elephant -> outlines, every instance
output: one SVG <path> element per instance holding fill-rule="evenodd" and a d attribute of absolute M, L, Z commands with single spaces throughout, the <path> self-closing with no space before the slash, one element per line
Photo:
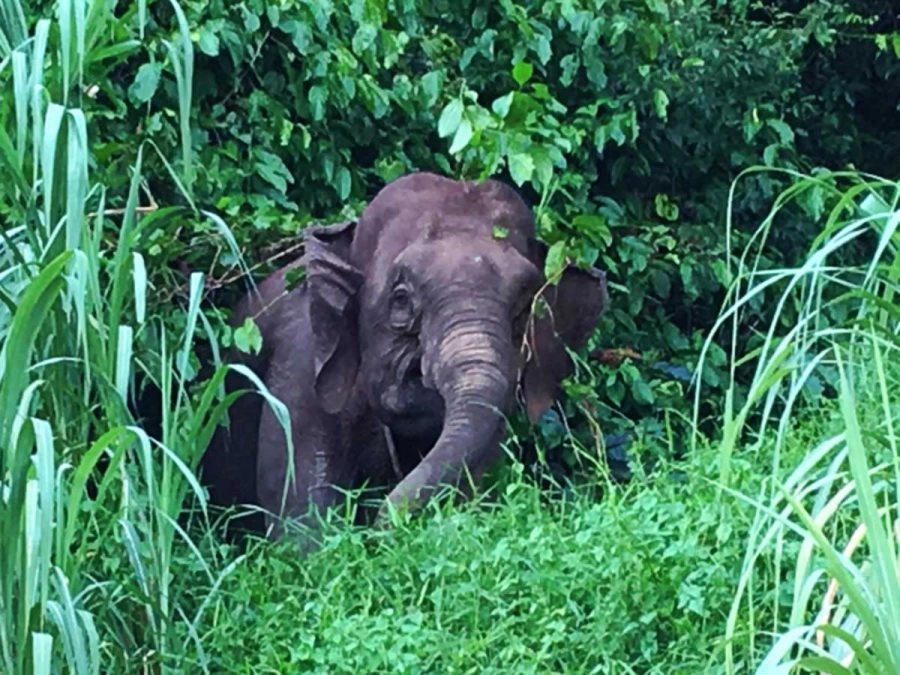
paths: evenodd
<path fill-rule="evenodd" d="M 217 429 L 203 462 L 212 501 L 257 503 L 264 511 L 296 521 L 339 504 L 345 492 L 367 485 L 380 490 L 374 507 L 358 511 L 361 523 L 384 523 L 392 506 L 417 511 L 444 485 L 461 491 L 477 484 L 501 456 L 506 417 L 519 402 L 533 423 L 555 402 L 561 381 L 573 371 L 567 349 L 581 349 L 593 332 L 608 300 L 605 272 L 568 265 L 554 284 L 543 276 L 547 246 L 537 238 L 534 215 L 514 188 L 496 179 L 466 182 L 426 171 L 406 174 L 382 187 L 355 221 L 306 228 L 303 256 L 266 278 L 234 307 L 233 326 L 252 316 L 264 340 L 258 355 L 233 353 L 228 357 L 247 366 L 286 407 L 290 414 L 294 478 L 286 483 L 289 462 L 287 438 L 272 409 L 258 393 L 245 393 L 230 406 L 230 426 Z M 232 372 L 225 381 L 228 392 L 252 389 L 244 377 Z M 306 273 L 299 284 L 289 289 L 288 278 L 299 269 Z M 277 539 L 284 533 L 276 518 L 268 534 Z"/>

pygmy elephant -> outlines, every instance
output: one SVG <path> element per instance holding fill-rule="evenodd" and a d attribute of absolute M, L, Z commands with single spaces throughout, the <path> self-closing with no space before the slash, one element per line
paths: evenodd
<path fill-rule="evenodd" d="M 285 434 L 268 404 L 256 393 L 243 394 L 231 407 L 229 428 L 220 427 L 203 462 L 213 502 L 256 502 L 268 511 L 294 519 L 335 504 L 347 489 L 380 485 L 392 505 L 421 506 L 442 484 L 464 488 L 469 477 L 477 481 L 500 456 L 505 417 L 519 396 L 533 422 L 553 403 L 560 382 L 572 369 L 566 348 L 579 349 L 591 334 L 607 300 L 605 273 L 568 266 L 556 284 L 548 284 L 543 273 L 546 248 L 536 237 L 533 214 L 512 188 L 498 181 L 462 182 L 429 173 L 415 173 L 393 181 L 379 192 L 355 222 L 308 229 L 304 257 L 268 277 L 234 309 L 234 325 L 252 315 L 264 339 L 258 356 L 239 355 L 290 412 L 294 478 L 284 491 L 289 462 Z M 287 289 L 286 271 L 300 265 L 306 276 L 295 288 Z M 226 381 L 227 389 L 251 388 L 247 380 L 233 372 Z M 544 311 L 531 311 L 538 292 L 545 299 Z"/>

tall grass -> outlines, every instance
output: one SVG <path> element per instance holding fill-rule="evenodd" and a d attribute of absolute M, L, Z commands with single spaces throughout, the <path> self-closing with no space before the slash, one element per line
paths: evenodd
<path fill-rule="evenodd" d="M 0 534 L 0 673 L 101 673 L 137 668 L 168 671 L 173 657 L 196 656 L 198 669 L 205 669 L 196 626 L 207 606 L 190 595 L 217 585 L 238 559 L 225 566 L 193 540 L 179 519 L 186 497 L 192 494 L 203 513 L 205 496 L 192 473 L 224 405 L 214 396 L 225 374 L 221 368 L 195 397 L 187 394 L 191 376 L 188 359 L 197 330 L 208 328 L 200 311 L 203 277 L 192 275 L 183 328 L 173 330 L 163 319 L 147 317 L 147 297 L 151 290 L 139 242 L 149 222 L 159 227 L 168 217 L 193 215 L 173 208 L 145 214 L 139 203 L 145 147 L 136 147 L 125 208 L 108 210 L 106 188 L 91 180 L 89 124 L 85 109 L 91 62 L 129 51 L 138 42 L 110 43 L 117 19 L 115 3 L 85 0 L 59 0 L 54 18 L 41 18 L 29 33 L 20 0 L 0 0 L 0 214 L 5 220 L 0 240 Z M 178 5 L 172 1 L 181 25 L 178 39 L 167 47 L 179 88 L 182 142 L 181 161 L 169 168 L 189 201 L 194 172 L 190 147 L 191 38 Z M 137 374 L 158 384 L 164 401 L 161 439 L 150 438 L 132 419 L 127 402 Z M 190 566 L 191 584 L 179 580 L 179 566 Z M 138 13 L 138 25 L 125 27 L 144 34 L 143 12 Z"/>
<path fill-rule="evenodd" d="M 900 272 L 900 183 L 853 173 L 822 173 L 812 176 L 794 175 L 791 187 L 779 196 L 771 213 L 740 258 L 729 304 L 716 327 L 732 327 L 732 383 L 725 412 L 719 476 L 721 489 L 730 492 L 731 460 L 742 444 L 750 453 L 765 443 L 774 443 L 772 479 L 761 495 L 735 495 L 755 505 L 757 512 L 728 625 L 725 659 L 729 672 L 745 672 L 756 661 L 760 673 L 792 672 L 796 669 L 834 673 L 889 673 L 900 672 L 900 458 L 900 388 L 900 309 L 896 302 Z M 823 227 L 800 266 L 791 269 L 761 270 L 758 256 L 782 209 L 811 195 L 832 208 L 822 214 Z M 834 406 L 841 426 L 819 441 L 797 467 L 782 467 L 782 451 L 799 415 L 809 414 L 815 403 Z M 770 303 L 775 296 L 772 324 L 749 354 L 739 358 L 736 348 L 742 306 L 764 296 Z M 771 626 L 756 625 L 754 618 L 763 614 L 753 601 L 762 587 L 775 590 L 773 603 L 765 614 L 775 618 Z M 737 405 L 735 374 L 741 364 L 753 364 L 753 376 L 743 404 Z M 739 624 L 755 626 L 749 654 L 739 657 L 734 650 Z M 833 259 L 852 246 L 869 252 L 869 259 L 858 265 L 836 264 Z M 833 392 L 829 400 L 809 394 L 817 390 Z M 796 320 L 787 320 L 787 310 L 796 309 Z M 784 596 L 791 597 L 787 611 L 781 602 Z M 760 421 L 750 428 L 754 414 Z"/>

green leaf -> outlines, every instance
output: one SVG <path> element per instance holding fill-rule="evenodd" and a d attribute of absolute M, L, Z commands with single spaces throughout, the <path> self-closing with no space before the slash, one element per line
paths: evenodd
<path fill-rule="evenodd" d="M 549 280 L 555 279 L 561 273 L 565 266 L 567 261 L 566 248 L 566 242 L 562 241 L 556 241 L 549 249 L 546 256 L 544 268 L 545 277 Z"/>
<path fill-rule="evenodd" d="M 459 63 L 459 69 L 464 72 L 469 66 L 471 62 L 474 57 L 478 52 L 478 47 L 473 46 L 464 50 L 460 58 Z"/>
<path fill-rule="evenodd" d="M 511 177 L 517 186 L 521 187 L 526 182 L 530 180 L 533 174 L 535 167 L 532 157 L 526 153 L 511 153 L 508 157 L 508 166 Z"/>
<path fill-rule="evenodd" d="M 345 167 L 341 167 L 337 173 L 338 194 L 339 194 L 341 200 L 345 200 L 349 197 L 351 189 L 351 183 L 352 179 L 350 171 Z"/>
<path fill-rule="evenodd" d="M 614 118 L 614 122 L 611 128 L 610 137 L 620 146 L 624 144 L 626 139 L 625 135 L 621 128 L 621 122 L 618 117 Z"/>
<path fill-rule="evenodd" d="M 281 121 L 281 127 L 279 130 L 279 144 L 282 146 L 286 146 L 289 142 L 292 136 L 295 124 L 287 119 Z"/>
<path fill-rule="evenodd" d="M 139 68 L 132 84 L 129 88 L 128 93 L 132 101 L 138 104 L 144 104 L 151 99 L 157 88 L 161 72 L 161 63 L 144 63 Z"/>
<path fill-rule="evenodd" d="M 495 226 L 492 231 L 494 239 L 504 239 L 508 237 L 509 232 L 508 228 L 503 227 L 499 226 Z"/>
<path fill-rule="evenodd" d="M 678 219 L 679 213 L 678 205 L 671 200 L 668 195 L 661 193 L 657 193 L 654 199 L 655 210 L 658 216 L 670 221 L 674 221 Z"/>
<path fill-rule="evenodd" d="M 451 145 L 449 151 L 450 154 L 457 154 L 467 146 L 473 137 L 473 131 L 471 123 L 467 119 L 463 119 L 457 128 Z"/>
<path fill-rule="evenodd" d="M 877 193 L 871 192 L 863 198 L 859 204 L 859 209 L 866 217 L 879 216 L 889 216 L 893 211 L 892 207 L 889 203 L 885 201 L 883 197 Z M 820 194 L 822 188 L 816 188 Z"/>
<path fill-rule="evenodd" d="M 0 356 L 0 447 L 8 440 L 12 427 L 12 419 L 17 413 L 20 393 L 26 388 L 28 381 L 26 370 L 30 364 L 36 340 L 40 337 L 42 325 L 64 286 L 65 280 L 63 273 L 73 251 L 65 251 L 48 263 L 30 283 L 20 297 L 16 311 L 8 327 Z"/>
<path fill-rule="evenodd" d="M 607 141 L 609 138 L 609 126 L 601 124 L 595 128 L 593 141 L 594 145 L 598 152 L 602 154 Z"/>
<path fill-rule="evenodd" d="M 560 79 L 561 84 L 565 87 L 570 86 L 574 80 L 577 71 L 580 66 L 580 62 L 577 56 L 573 54 L 568 54 L 561 59 L 560 64 L 562 72 Z"/>
<path fill-rule="evenodd" d="M 438 122 L 438 133 L 439 137 L 444 138 L 449 136 L 455 132 L 461 123 L 464 109 L 463 103 L 461 99 L 454 99 L 443 109 Z"/>
<path fill-rule="evenodd" d="M 428 107 L 432 107 L 440 95 L 442 79 L 441 72 L 436 70 L 428 73 L 420 79 L 420 86 L 426 97 L 425 104 Z"/>
<path fill-rule="evenodd" d="M 208 26 L 203 26 L 200 30 L 198 44 L 201 51 L 205 54 L 213 57 L 218 56 L 220 48 L 219 36 Z"/>
<path fill-rule="evenodd" d="M 521 61 L 514 65 L 512 72 L 512 76 L 517 83 L 521 86 L 530 80 L 533 74 L 533 66 L 529 63 Z"/>
<path fill-rule="evenodd" d="M 279 155 L 264 150 L 258 149 L 255 154 L 257 159 L 255 166 L 260 177 L 271 185 L 280 192 L 285 192 L 288 184 L 294 182 L 293 176 Z"/>
<path fill-rule="evenodd" d="M 291 35 L 291 41 L 299 53 L 304 56 L 309 55 L 310 49 L 312 42 L 312 32 L 309 25 L 303 22 L 293 20 L 284 23 L 280 28 Z"/>
<path fill-rule="evenodd" d="M 375 170 L 379 177 L 386 183 L 392 182 L 403 175 L 407 171 L 403 162 L 395 158 L 383 158 L 376 163 Z"/>
<path fill-rule="evenodd" d="M 536 47 L 536 51 L 539 59 L 542 65 L 546 65 L 549 61 L 552 55 L 552 50 L 550 42 L 548 38 L 540 34 L 536 39 L 537 44 Z"/>
<path fill-rule="evenodd" d="M 351 47 L 353 51 L 357 56 L 361 56 L 372 47 L 378 35 L 378 31 L 377 27 L 371 24 L 362 24 L 353 36 L 351 43 Z"/>
<path fill-rule="evenodd" d="M 656 113 L 659 118 L 663 120 L 667 120 L 667 111 L 669 103 L 669 99 L 665 91 L 660 89 L 656 89 L 653 94 L 653 100 Z"/>
<path fill-rule="evenodd" d="M 509 112 L 515 96 L 515 92 L 510 92 L 494 100 L 491 106 L 492 111 L 501 118 L 505 118 Z"/>
<path fill-rule="evenodd" d="M 543 148 L 536 148 L 532 155 L 535 167 L 534 174 L 535 179 L 542 189 L 548 187 L 553 175 L 553 160 L 551 159 L 550 152 Z"/>
<path fill-rule="evenodd" d="M 632 385 L 632 393 L 636 402 L 648 405 L 654 403 L 654 397 L 651 387 L 642 379 L 636 379 Z"/>
<path fill-rule="evenodd" d="M 654 270 L 651 276 L 651 280 L 655 294 L 661 299 L 668 299 L 671 289 L 671 285 L 669 277 L 666 273 L 661 270 Z"/>
<path fill-rule="evenodd" d="M 793 142 L 794 138 L 794 133 L 790 126 L 782 120 L 778 119 L 767 119 L 767 125 L 774 129 L 778 133 L 781 144 L 788 144 Z"/>
<path fill-rule="evenodd" d="M 572 220 L 572 225 L 579 233 L 596 242 L 608 246 L 612 244 L 612 237 L 607 220 L 603 215 L 586 213 L 575 216 Z"/>
<path fill-rule="evenodd" d="M 249 354 L 259 354 L 262 347 L 262 336 L 260 330 L 251 317 L 247 317 L 244 321 L 242 325 L 234 330 L 234 344 L 240 351 Z"/>
<path fill-rule="evenodd" d="M 245 29 L 250 32 L 257 32 L 260 28 L 261 23 L 258 15 L 250 11 L 245 6 L 241 6 Z"/>
<path fill-rule="evenodd" d="M 287 291 L 291 291 L 304 281 L 306 277 L 306 269 L 300 265 L 289 269 L 285 273 L 285 286 Z"/>
<path fill-rule="evenodd" d="M 313 118 L 316 121 L 320 121 L 324 118 L 325 106 L 328 96 L 326 89 L 319 85 L 315 85 L 310 88 L 308 96 L 311 107 Z"/>
<path fill-rule="evenodd" d="M 758 111 L 755 107 L 751 111 L 744 115 L 743 126 L 744 139 L 748 141 L 752 140 L 762 127 L 762 122 L 759 120 Z"/>

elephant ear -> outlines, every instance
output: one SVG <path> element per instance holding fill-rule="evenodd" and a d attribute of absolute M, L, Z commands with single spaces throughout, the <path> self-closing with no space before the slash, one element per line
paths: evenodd
<path fill-rule="evenodd" d="M 323 410 L 332 415 L 343 408 L 354 385 L 359 365 L 358 332 L 358 292 L 363 282 L 363 275 L 350 261 L 350 248 L 357 223 L 351 221 L 334 225 L 309 227 L 305 232 L 306 251 L 301 261 L 306 271 L 306 281 L 309 297 L 309 315 L 314 334 L 313 354 L 315 379 L 314 388 Z"/>
<path fill-rule="evenodd" d="M 552 406 L 562 380 L 572 373 L 572 362 L 565 348 L 576 350 L 582 347 L 589 338 L 606 306 L 608 295 L 605 273 L 595 268 L 584 269 L 568 265 L 557 284 L 545 286 L 541 294 L 544 303 L 537 303 L 538 309 L 526 332 L 528 355 L 522 378 L 522 387 L 529 419 L 535 423 L 546 410 Z M 544 268 L 547 248 L 541 241 L 529 240 L 529 257 L 540 269 Z"/>

